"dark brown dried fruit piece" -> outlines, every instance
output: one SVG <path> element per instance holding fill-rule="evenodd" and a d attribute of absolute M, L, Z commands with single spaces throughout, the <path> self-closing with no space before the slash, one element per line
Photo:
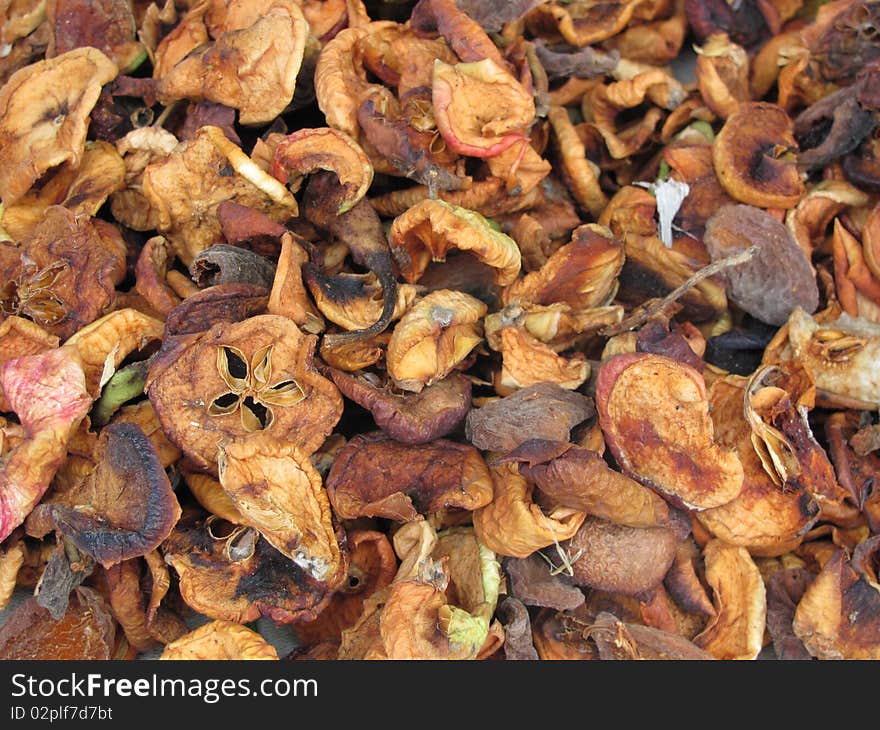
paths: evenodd
<path fill-rule="evenodd" d="M 478 509 L 492 500 L 492 480 L 485 463 L 477 450 L 470 446 L 440 439 L 429 444 L 409 445 L 396 442 L 382 432 L 354 436 L 337 456 L 325 483 L 336 514 L 343 519 L 372 516 L 404 521 L 417 519 L 419 515 L 450 508 L 468 510 Z"/>

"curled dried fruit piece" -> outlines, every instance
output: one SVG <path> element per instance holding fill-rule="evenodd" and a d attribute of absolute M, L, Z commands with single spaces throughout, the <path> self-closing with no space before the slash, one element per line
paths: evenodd
<path fill-rule="evenodd" d="M 741 105 L 725 122 L 712 147 L 714 169 L 722 186 L 735 200 L 759 207 L 788 209 L 795 207 L 805 192 L 794 155 L 798 148 L 793 132 L 793 123 L 784 110 L 775 104 L 764 102 L 749 102 Z"/>
<path fill-rule="evenodd" d="M 305 176 L 318 170 L 326 170 L 334 173 L 339 181 L 339 189 L 332 201 L 325 201 L 335 206 L 336 213 L 341 215 L 349 210 L 363 198 L 373 179 L 373 168 L 370 161 L 356 141 L 343 132 L 330 128 L 306 128 L 297 131 L 281 139 L 276 148 L 272 164 L 272 174 L 296 193 Z"/>
<path fill-rule="evenodd" d="M 779 485 L 799 484 L 817 504 L 823 519 L 848 526 L 858 519 L 851 495 L 839 485 L 827 455 L 812 433 L 808 418 L 814 392 L 810 372 L 795 364 L 783 363 L 779 365 L 764 365 L 753 373 L 746 387 L 744 413 L 752 431 L 752 442 L 766 472 Z"/>
<path fill-rule="evenodd" d="M 596 413 L 592 401 L 581 394 L 568 391 L 553 383 L 538 383 L 495 401 L 491 401 L 479 408 L 471 409 L 467 416 L 465 431 L 467 439 L 477 448 L 487 451 L 505 452 L 514 449 L 525 441 L 535 438 L 557 441 L 566 441 L 572 428 Z"/>
<path fill-rule="evenodd" d="M 641 353 L 614 356 L 600 367 L 596 385 L 597 408 L 601 426 L 609 447 L 624 470 L 674 503 L 697 510 L 720 506 L 737 496 L 742 489 L 743 475 L 742 465 L 735 453 L 722 448 L 715 442 L 713 426 L 710 418 L 704 380 L 696 371 L 664 356 Z"/>
<path fill-rule="evenodd" d="M 115 78 L 118 71 L 116 65 L 96 48 L 87 47 L 75 49 L 54 58 L 36 62 L 14 73 L 0 90 L 0 198 L 7 206 L 22 197 L 45 172 L 63 163 L 78 167 L 84 151 L 89 115 L 98 99 L 102 85 Z"/>
<path fill-rule="evenodd" d="M 601 455 L 593 451 L 567 444 L 557 444 L 535 440 L 526 442 L 499 461 L 519 462 L 519 473 L 531 481 L 556 504 L 583 511 L 613 523 L 634 528 L 644 528 L 669 525 L 673 516 L 666 502 L 649 489 L 609 467 Z"/>
<path fill-rule="evenodd" d="M 701 96 L 707 107 L 720 118 L 725 119 L 735 112 L 741 103 L 751 101 L 749 83 L 749 59 L 744 47 L 732 42 L 725 33 L 711 35 L 699 50 L 696 65 L 697 80 Z"/>
<path fill-rule="evenodd" d="M 165 51 L 162 64 L 154 70 L 159 98 L 164 103 L 183 98 L 210 100 L 239 110 L 239 122 L 243 124 L 259 124 L 271 121 L 282 112 L 293 99 L 297 78 L 303 59 L 309 28 L 298 4 L 289 0 L 269 0 L 258 4 L 234 0 L 220 17 L 219 26 L 209 27 L 214 41 L 203 45 L 196 41 L 181 57 L 172 63 L 169 51 Z M 189 12 L 197 17 L 205 13 L 205 7 L 197 5 Z"/>
<path fill-rule="evenodd" d="M 499 555 L 524 558 L 539 550 L 572 537 L 587 517 L 585 512 L 569 508 L 556 506 L 545 512 L 532 498 L 534 487 L 518 473 L 516 465 L 502 464 L 491 468 L 494 495 L 491 502 L 474 513 L 473 520 L 475 531 L 480 542 Z"/>
<path fill-rule="evenodd" d="M 762 577 L 757 567 L 745 549 L 726 545 L 718 540 L 711 540 L 703 550 L 707 582 L 712 589 L 715 607 L 715 613 L 703 631 L 694 638 L 694 643 L 709 652 L 717 659 L 755 659 L 762 648 L 766 621 L 766 591 Z"/>
<path fill-rule="evenodd" d="M 214 620 L 186 634 L 166 646 L 159 659 L 168 660 L 278 660 L 277 650 L 259 634 L 243 625 L 227 621 Z"/>
<path fill-rule="evenodd" d="M 170 533 L 182 513 L 164 469 L 152 444 L 138 426 L 128 423 L 114 423 L 105 427 L 101 433 L 97 468 L 80 484 L 71 491 L 37 507 L 41 513 L 44 509 L 57 529 L 82 551 L 92 556 L 105 567 L 148 553 L 157 547 Z"/>
<path fill-rule="evenodd" d="M 442 289 L 432 292 L 419 301 L 404 315 L 396 326 L 389 341 L 386 358 L 388 372 L 398 388 L 419 393 L 423 388 L 443 379 L 470 354 L 483 339 L 481 319 L 489 309 L 483 302 L 462 292 Z"/>
<path fill-rule="evenodd" d="M 501 339 L 502 367 L 496 378 L 495 386 L 499 394 L 506 395 L 516 389 L 526 387 L 543 382 L 553 382 L 566 389 L 573 390 L 579 387 L 590 377 L 591 366 L 582 352 L 576 352 L 569 358 L 560 355 L 521 327 L 504 327 L 501 331 Z"/>
<path fill-rule="evenodd" d="M 598 614 L 589 631 L 590 638 L 597 644 L 600 658 L 604 660 L 641 660 L 680 661 L 685 660 L 704 661 L 716 659 L 710 653 L 703 650 L 683 636 L 649 626 L 622 621 L 613 614 L 603 611 Z"/>
<path fill-rule="evenodd" d="M 123 73 L 133 71 L 146 57 L 145 47 L 135 39 L 136 21 L 132 6 L 123 0 L 102 0 L 98 2 L 83 0 L 51 0 L 47 5 L 47 19 L 53 31 L 45 56 L 50 58 L 81 47 L 94 47 L 105 53 L 119 68 Z"/>
<path fill-rule="evenodd" d="M 503 303 L 518 302 L 522 304 L 532 303 L 541 305 L 562 302 L 577 308 L 592 308 L 607 304 L 616 290 L 617 278 L 624 264 L 624 247 L 607 228 L 592 223 L 578 227 L 573 233 L 571 242 L 564 245 L 552 254 L 541 268 L 512 283 L 503 293 Z"/>
<path fill-rule="evenodd" d="M 462 155 L 484 158 L 496 156 L 515 144 L 528 144 L 528 138 L 524 133 L 535 118 L 535 107 L 533 98 L 513 76 L 491 59 L 487 58 L 480 61 L 450 65 L 437 58 L 433 64 L 432 101 L 437 127 L 449 148 Z"/>
<path fill-rule="evenodd" d="M 21 240 L 30 235 L 50 205 L 61 205 L 77 215 L 95 216 L 109 195 L 115 193 L 124 187 L 125 164 L 113 145 L 103 141 L 86 141 L 80 164 L 65 163 L 37 188 L 33 188 L 14 204 L 5 206 L 0 216 L 0 223 L 13 240 Z"/>
<path fill-rule="evenodd" d="M 116 296 L 115 285 L 120 283 L 125 273 L 125 252 L 117 231 L 109 224 L 96 222 L 87 217 L 78 217 L 61 206 L 51 206 L 45 212 L 42 220 L 28 237 L 16 247 L 22 261 L 17 275 L 0 289 L 0 305 L 5 313 L 26 316 L 63 340 L 100 316 L 110 307 Z"/>
<path fill-rule="evenodd" d="M 848 559 L 844 550 L 838 548 L 806 590 L 795 611 L 793 623 L 794 633 L 803 643 L 812 656 L 822 659 L 847 659 L 851 660 L 876 659 L 880 656 L 880 625 L 877 618 L 880 607 L 880 594 L 863 575 L 858 574 Z"/>
<path fill-rule="evenodd" d="M 306 456 L 295 445 L 249 440 L 220 446 L 219 479 L 224 491 L 231 499 L 243 519 L 242 524 L 253 527 L 280 552 L 317 580 L 336 586 L 342 576 L 343 559 L 328 499 L 319 474 Z"/>
<path fill-rule="evenodd" d="M 150 222 L 173 242 L 177 253 L 184 264 L 189 265 L 195 255 L 221 239 L 221 227 L 217 212 L 222 203 L 232 201 L 269 215 L 273 220 L 282 221 L 298 212 L 296 200 L 280 182 L 258 167 L 235 145 L 227 139 L 219 127 L 207 126 L 199 129 L 194 139 L 182 142 L 168 155 L 152 162 L 143 171 L 141 190 L 152 210 Z M 224 173 L 231 164 L 234 175 Z"/>
<path fill-rule="evenodd" d="M 425 200 L 413 206 L 393 221 L 389 234 L 389 243 L 401 269 L 401 274 L 410 283 L 416 283 L 424 273 L 431 261 L 444 261 L 451 248 L 467 251 L 495 270 L 496 284 L 504 286 L 514 281 L 519 273 L 521 265 L 521 256 L 516 243 L 508 236 L 494 229 L 482 215 L 471 210 L 439 200 Z"/>
<path fill-rule="evenodd" d="M 796 308 L 789 318 L 787 330 L 787 346 L 790 350 L 790 357 L 806 367 L 813 377 L 819 395 L 829 398 L 845 398 L 861 402 L 861 407 L 880 408 L 880 375 L 876 366 L 877 360 L 880 355 L 880 326 L 862 318 L 855 318 L 845 313 L 832 320 L 825 318 L 821 324 L 802 309 Z"/>
<path fill-rule="evenodd" d="M 150 371 L 145 388 L 167 435 L 201 470 L 215 471 L 219 445 L 225 439 L 238 438 L 261 431 L 273 438 L 289 441 L 308 455 L 314 452 L 330 432 L 342 413 L 342 398 L 334 385 L 314 370 L 312 357 L 316 338 L 302 333 L 290 319 L 274 315 L 260 315 L 235 323 L 220 322 L 203 334 L 189 336 L 160 354 Z M 199 390 L 193 398 L 193 385 Z"/>
<path fill-rule="evenodd" d="M 373 329 L 376 322 L 382 320 L 386 299 L 383 287 L 376 275 L 371 272 L 366 274 L 342 273 L 330 277 L 322 273 L 314 265 L 308 264 L 302 268 L 306 284 L 320 313 L 330 321 L 349 331 Z M 390 316 L 390 321 L 398 319 L 410 308 L 416 299 L 420 289 L 414 285 L 402 284 L 397 286 L 397 294 Z"/>
<path fill-rule="evenodd" d="M 395 394 L 387 383 L 383 388 L 364 374 L 350 374 L 333 368 L 329 374 L 343 395 L 370 411 L 377 426 L 394 439 L 400 442 L 410 444 L 426 443 L 445 436 L 458 426 L 471 408 L 471 382 L 461 374 L 453 373 L 416 393 Z"/>
<path fill-rule="evenodd" d="M 720 274 L 726 283 L 729 299 L 742 309 L 763 322 L 778 326 L 784 324 L 795 307 L 800 307 L 811 314 L 818 307 L 819 293 L 815 275 L 810 262 L 785 225 L 763 210 L 747 205 L 729 205 L 719 208 L 706 222 L 704 242 L 712 260 L 716 261 L 754 246 L 758 247 L 757 253 L 747 262 L 725 270 Z"/>
<path fill-rule="evenodd" d="M 299 623 L 296 627 L 296 635 L 303 643 L 312 644 L 327 638 L 340 636 L 342 631 L 354 625 L 361 614 L 365 600 L 389 585 L 395 577 L 398 567 L 397 560 L 391 544 L 385 534 L 374 530 L 354 530 L 346 535 L 346 546 L 349 553 L 347 576 L 326 607 L 314 621 Z"/>
<path fill-rule="evenodd" d="M 64 346 L 41 354 L 20 357 L 0 365 L 0 385 L 9 404 L 18 417 L 24 432 L 24 439 L 0 458 L 0 541 L 6 539 L 15 528 L 20 525 L 42 497 L 55 473 L 67 455 L 67 443 L 90 407 L 92 400 L 86 392 L 84 374 L 75 350 Z"/>
<path fill-rule="evenodd" d="M 735 450 L 743 466 L 743 488 L 739 495 L 725 505 L 701 511 L 697 515 L 698 521 L 713 535 L 728 544 L 745 547 L 754 556 L 777 556 L 793 550 L 803 541 L 805 534 L 818 520 L 818 506 L 799 479 L 777 483 L 767 472 L 753 445 L 751 428 L 744 415 L 745 379 L 732 376 L 713 383 L 709 393 L 715 436 L 719 444 Z"/>
<path fill-rule="evenodd" d="M 224 529 L 221 523 L 208 521 L 203 525 L 189 526 L 179 524 L 161 547 L 165 560 L 178 573 L 181 598 L 194 610 L 214 619 L 245 623 L 264 616 L 280 624 L 313 619 L 324 607 L 332 594 L 326 584 L 316 581 L 298 566 L 277 551 L 253 529 L 231 525 Z"/>
<path fill-rule="evenodd" d="M 353 519 L 363 516 L 383 517 L 400 521 L 415 520 L 421 514 L 433 513 L 443 509 L 473 510 L 488 504 L 492 498 L 492 482 L 488 469 L 479 452 L 471 446 L 440 439 L 429 444 L 407 445 L 391 440 L 383 433 L 359 434 L 349 440 L 337 456 L 326 479 L 326 486 L 335 512 L 341 519 Z"/>

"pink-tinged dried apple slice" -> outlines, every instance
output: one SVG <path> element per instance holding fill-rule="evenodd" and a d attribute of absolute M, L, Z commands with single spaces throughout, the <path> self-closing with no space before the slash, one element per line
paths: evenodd
<path fill-rule="evenodd" d="M 75 348 L 63 347 L 39 354 L 17 358 L 0 365 L 0 386 L 23 428 L 26 438 L 0 459 L 0 541 L 5 540 L 14 529 L 21 524 L 42 497 L 55 473 L 66 457 L 68 441 L 91 406 L 92 400 L 87 393 L 84 374 Z"/>
<path fill-rule="evenodd" d="M 637 480 L 656 490 L 672 504 L 694 510 L 701 510 L 726 504 L 739 494 L 743 484 L 743 467 L 736 453 L 719 446 L 715 441 L 704 379 L 696 370 L 662 355 L 637 353 L 615 356 L 604 363 L 599 371 L 596 386 L 596 402 L 600 425 L 608 445 L 623 470 Z"/>
<path fill-rule="evenodd" d="M 529 141 L 524 132 L 535 119 L 535 108 L 533 98 L 511 74 L 489 58 L 480 61 L 450 65 L 438 59 L 434 62 L 432 89 L 432 99 L 437 127 L 448 147 L 456 153 L 474 157 L 487 158 L 499 155 L 514 144 Z"/>

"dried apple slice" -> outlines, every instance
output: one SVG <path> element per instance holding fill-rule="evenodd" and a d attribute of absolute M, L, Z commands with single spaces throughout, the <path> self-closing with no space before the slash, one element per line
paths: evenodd
<path fill-rule="evenodd" d="M 410 283 L 416 283 L 424 273 L 431 261 L 444 261 L 451 248 L 467 251 L 495 270 L 496 284 L 504 286 L 514 281 L 519 273 L 521 265 L 521 256 L 515 241 L 508 236 L 494 229 L 484 217 L 478 213 L 440 200 L 425 200 L 413 206 L 393 221 L 389 234 L 389 244 L 400 266 L 404 279 Z"/>
<path fill-rule="evenodd" d="M 480 61 L 450 65 L 438 59 L 434 62 L 432 89 L 432 99 L 437 127 L 448 147 L 459 154 L 483 158 L 492 157 L 501 153 L 517 142 L 527 142 L 528 138 L 524 133 L 535 118 L 535 107 L 533 98 L 513 76 L 491 59 L 485 58 Z"/>
<path fill-rule="evenodd" d="M 880 372 L 876 366 L 880 353 L 880 326 L 862 317 L 856 318 L 844 313 L 832 320 L 827 318 L 821 323 L 800 308 L 792 311 L 787 324 L 787 339 L 792 358 L 804 366 L 812 374 L 817 390 L 817 396 L 848 399 L 860 402 L 862 407 L 876 409 L 880 406 Z"/>
<path fill-rule="evenodd" d="M 219 446 L 222 440 L 240 438 L 263 430 L 273 438 L 290 441 L 309 456 L 320 446 L 342 414 L 342 398 L 335 386 L 314 369 L 313 356 L 316 338 L 301 332 L 291 320 L 275 315 L 258 315 L 236 323 L 221 322 L 199 335 L 191 335 L 159 356 L 149 373 L 145 388 L 168 438 L 184 452 L 199 469 L 215 473 Z M 193 397 L 194 385 L 199 395 Z"/>
<path fill-rule="evenodd" d="M 151 442 L 137 425 L 126 423 L 114 423 L 105 427 L 101 433 L 97 468 L 73 490 L 37 507 L 40 512 L 45 510 L 57 529 L 79 549 L 107 567 L 152 551 L 168 536 L 181 515 L 181 510 L 166 473 Z"/>
<path fill-rule="evenodd" d="M 341 519 L 353 519 L 363 516 L 372 516 L 404 521 L 417 519 L 420 513 L 425 514 L 447 509 L 473 510 L 488 504 L 492 498 L 492 482 L 488 469 L 479 452 L 471 446 L 440 439 L 429 444 L 409 445 L 398 443 L 381 432 L 354 436 L 338 454 L 326 479 L 326 486 L 335 512 Z"/>
<path fill-rule="evenodd" d="M 355 140 L 343 132 L 330 128 L 304 128 L 284 137 L 276 147 L 271 169 L 272 175 L 296 192 L 307 175 L 318 170 L 328 170 L 338 177 L 339 189 L 332 202 L 340 215 L 348 211 L 364 197 L 373 179 L 373 167 L 369 159 Z"/>
<path fill-rule="evenodd" d="M 524 558 L 539 550 L 572 537 L 587 517 L 586 512 L 566 507 L 554 506 L 546 512 L 533 501 L 534 486 L 518 473 L 516 465 L 502 464 L 491 468 L 491 474 L 494 487 L 494 496 L 489 504 L 474 512 L 473 523 L 479 541 L 497 554 L 519 558 Z"/>
<path fill-rule="evenodd" d="M 280 552 L 317 580 L 336 586 L 341 579 L 344 561 L 328 498 L 320 476 L 304 453 L 291 444 L 277 444 L 268 440 L 250 440 L 221 445 L 218 472 L 221 485 L 243 518 L 242 524 L 253 527 Z"/>
<path fill-rule="evenodd" d="M 305 644 L 315 644 L 324 639 L 341 636 L 342 631 L 354 625 L 361 614 L 365 600 L 391 583 L 397 573 L 398 565 L 392 545 L 384 533 L 373 530 L 355 530 L 347 534 L 346 541 L 349 557 L 347 577 L 326 607 L 314 621 L 298 623 L 295 629 L 298 639 Z"/>
<path fill-rule="evenodd" d="M 16 527 L 20 525 L 43 496 L 57 470 L 66 459 L 68 441 L 90 408 L 92 401 L 85 389 L 85 380 L 76 350 L 63 346 L 41 354 L 20 357 L 0 365 L 0 385 L 6 398 L 23 427 L 25 438 L 0 459 L 0 541 L 6 539 Z"/>
<path fill-rule="evenodd" d="M 727 120 L 712 145 L 714 168 L 721 185 L 736 200 L 758 207 L 787 209 L 795 207 L 805 192 L 795 157 L 798 147 L 794 137 L 792 121 L 780 106 L 767 102 L 742 103 Z"/>
<path fill-rule="evenodd" d="M 727 504 L 697 513 L 697 520 L 713 535 L 728 544 L 745 547 L 754 556 L 778 556 L 795 549 L 803 540 L 806 533 L 817 521 L 819 514 L 818 506 L 801 481 L 795 480 L 777 484 L 765 470 L 752 441 L 752 430 L 743 413 L 746 383 L 745 379 L 732 376 L 714 382 L 709 391 L 709 398 L 716 439 L 722 446 L 734 449 L 741 460 L 744 475 L 742 492 Z"/>
<path fill-rule="evenodd" d="M 563 545 L 563 550 L 567 550 L 571 561 L 573 582 L 578 585 L 629 596 L 636 596 L 652 590 L 659 586 L 674 560 L 679 539 L 675 530 L 665 527 L 627 527 L 590 515 L 584 522 L 572 538 Z"/>
<path fill-rule="evenodd" d="M 310 29 L 299 6 L 291 0 L 270 0 L 258 3 L 247 3 L 242 0 L 234 0 L 225 11 L 220 27 L 208 28 L 214 37 L 213 42 L 203 46 L 197 45 L 172 66 L 168 65 L 157 74 L 159 99 L 164 103 L 183 98 L 213 101 L 239 110 L 239 122 L 246 125 L 270 122 L 283 111 L 292 100 Z M 197 5 L 191 12 L 204 13 Z"/>
<path fill-rule="evenodd" d="M 230 526 L 224 531 L 220 525 L 208 522 L 203 525 L 178 525 L 161 547 L 165 560 L 178 573 L 181 598 L 194 610 L 214 619 L 246 623 L 264 616 L 279 624 L 287 624 L 302 620 L 311 620 L 325 607 L 332 593 L 325 584 L 316 581 L 298 566 L 277 551 L 252 528 Z"/>
<path fill-rule="evenodd" d="M 504 398 L 489 402 L 478 408 L 471 409 L 467 416 L 465 432 L 467 438 L 475 447 L 488 451 L 506 452 L 514 449 L 527 440 L 536 438 L 557 441 L 567 441 L 572 428 L 595 414 L 595 410 L 590 399 L 580 394 L 569 391 L 553 383 L 538 383 L 527 388 L 523 388 Z"/>
<path fill-rule="evenodd" d="M 743 480 L 742 464 L 735 453 L 721 447 L 715 442 L 704 380 L 696 371 L 665 356 L 639 353 L 615 356 L 603 364 L 597 377 L 596 398 L 600 424 L 609 447 L 624 471 L 643 483 L 657 490 L 672 503 L 697 511 L 726 504 L 741 492 Z"/>
<path fill-rule="evenodd" d="M 571 242 L 564 245 L 551 255 L 541 269 L 513 282 L 503 293 L 503 303 L 518 302 L 522 304 L 532 303 L 542 305 L 563 302 L 573 307 L 586 309 L 606 305 L 616 290 L 617 278 L 624 264 L 624 247 L 607 228 L 593 224 L 579 226 L 572 234 Z"/>
<path fill-rule="evenodd" d="M 718 540 L 711 540 L 703 550 L 707 582 L 712 589 L 716 612 L 702 632 L 694 638 L 694 643 L 719 659 L 732 659 L 749 660 L 756 659 L 762 648 L 766 621 L 766 590 L 759 570 L 745 549 L 727 545 Z"/>
<path fill-rule="evenodd" d="M 104 600 L 96 591 L 85 587 L 76 587 L 67 610 L 59 621 L 54 620 L 48 610 L 40 606 L 34 596 L 23 603 L 8 617 L 0 631 L 0 659 L 9 660 L 109 660 L 112 656 L 116 631 L 116 625 Z"/>
<path fill-rule="evenodd" d="M 166 660 L 278 660 L 277 650 L 259 634 L 245 626 L 228 621 L 214 620 L 188 633 L 166 646 L 159 659 Z"/>
<path fill-rule="evenodd" d="M 389 341 L 386 357 L 387 371 L 398 387 L 408 391 L 420 392 L 423 388 L 443 379 L 457 367 L 483 339 L 481 320 L 488 308 L 482 301 L 462 292 L 442 289 L 432 292 L 420 300 L 404 315 L 396 326 Z"/>
<path fill-rule="evenodd" d="M 14 73 L 0 91 L 0 199 L 7 205 L 17 201 L 50 169 L 63 163 L 77 167 L 82 159 L 90 114 L 99 97 L 102 86 L 115 78 L 118 72 L 116 65 L 96 48 L 87 47 L 73 50 L 51 59 L 36 62 Z"/>
<path fill-rule="evenodd" d="M 556 504 L 584 511 L 593 516 L 632 528 L 645 528 L 670 525 L 672 514 L 667 503 L 649 488 L 610 468 L 600 454 L 588 449 L 579 448 L 567 443 L 555 444 L 563 452 L 557 455 L 555 449 L 545 454 L 535 453 L 554 444 L 530 439 L 498 461 L 519 462 L 519 472 L 527 479 L 531 481 Z"/>
<path fill-rule="evenodd" d="M 461 374 L 453 373 L 417 393 L 395 394 L 388 384 L 381 387 L 364 374 L 348 373 L 331 368 L 330 376 L 343 395 L 370 411 L 377 426 L 397 441 L 409 444 L 427 443 L 444 436 L 456 429 L 470 409 L 471 401 L 471 382 Z"/>
<path fill-rule="evenodd" d="M 880 592 L 854 570 L 843 549 L 838 549 L 807 588 L 795 611 L 793 623 L 794 633 L 804 644 L 811 655 L 820 659 L 870 660 L 880 658 Z"/>

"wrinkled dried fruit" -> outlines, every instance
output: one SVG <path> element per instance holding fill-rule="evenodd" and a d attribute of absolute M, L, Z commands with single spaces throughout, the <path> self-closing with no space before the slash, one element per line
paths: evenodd
<path fill-rule="evenodd" d="M 272 437 L 287 440 L 309 455 L 317 449 L 332 429 L 342 413 L 342 398 L 334 385 L 315 371 L 312 362 L 315 337 L 303 334 L 289 319 L 273 315 L 259 315 L 235 324 L 219 323 L 203 334 L 189 337 L 177 346 L 163 352 L 150 370 L 145 389 L 168 437 L 200 468 L 211 471 L 216 469 L 219 445 L 224 439 L 239 438 L 262 431 Z M 198 387 L 198 396 L 192 397 L 193 384 Z"/>
<path fill-rule="evenodd" d="M 596 386 L 596 400 L 599 420 L 608 445 L 621 467 L 639 481 L 657 490 L 667 499 L 692 509 L 700 510 L 725 504 L 737 496 L 742 489 L 743 469 L 738 457 L 715 442 L 703 377 L 691 368 L 660 355 L 634 354 L 617 356 L 605 362 L 599 371 Z"/>
<path fill-rule="evenodd" d="M 277 650 L 256 632 L 242 625 L 226 621 L 215 620 L 196 629 L 167 645 L 159 658 L 165 660 L 278 660 Z"/>
<path fill-rule="evenodd" d="M 116 626 L 106 604 L 99 594 L 90 588 L 79 587 L 74 590 L 74 597 L 61 620 L 53 620 L 48 610 L 39 606 L 35 597 L 23 602 L 5 622 L 0 631 L 0 658 L 7 660 L 109 660 L 113 651 Z"/>
<path fill-rule="evenodd" d="M 785 323 L 796 306 L 811 314 L 818 308 L 819 294 L 815 275 L 809 260 L 785 226 L 762 209 L 744 205 L 730 205 L 718 209 L 706 222 L 704 241 L 713 262 L 754 246 L 758 247 L 757 253 L 747 262 L 725 270 L 721 275 L 725 281 L 729 300 L 764 323 L 778 326 Z"/>
<path fill-rule="evenodd" d="M 100 455 L 97 467 L 71 494 L 65 494 L 60 502 L 51 501 L 37 509 L 46 509 L 57 529 L 82 551 L 92 556 L 105 567 L 145 554 L 156 548 L 170 533 L 182 513 L 164 469 L 153 446 L 139 427 L 128 423 L 116 423 L 104 427 L 98 447 Z"/>
<path fill-rule="evenodd" d="M 557 441 L 566 441 L 572 428 L 595 414 L 595 410 L 590 399 L 578 393 L 571 392 L 553 383 L 540 383 L 521 389 L 504 398 L 489 402 L 479 408 L 471 409 L 467 416 L 465 431 L 467 439 L 477 448 L 487 451 L 505 452 L 514 449 L 525 441 L 535 438 Z"/>
<path fill-rule="evenodd" d="M 117 73 L 117 66 L 97 48 L 87 47 L 72 50 L 49 60 L 39 61 L 18 71 L 10 77 L 0 91 L 0 198 L 6 206 L 20 199 L 45 172 L 63 163 L 77 166 L 83 155 L 89 115 L 98 99 L 102 85 L 114 79 Z"/>
<path fill-rule="evenodd" d="M 357 435 L 339 452 L 327 477 L 326 485 L 335 513 L 343 519 L 354 519 L 361 516 L 382 517 L 399 521 L 415 520 L 420 514 L 428 514 L 443 509 L 476 510 L 492 500 L 492 480 L 485 463 L 477 450 L 470 446 L 440 439 L 429 444 L 409 445 L 393 441 L 383 433 Z"/>
<path fill-rule="evenodd" d="M 795 157 L 798 147 L 792 131 L 792 121 L 780 106 L 765 102 L 744 103 L 728 118 L 712 145 L 714 169 L 722 186 L 734 198 L 743 203 L 765 208 L 794 208 L 806 191 L 800 178 Z"/>

